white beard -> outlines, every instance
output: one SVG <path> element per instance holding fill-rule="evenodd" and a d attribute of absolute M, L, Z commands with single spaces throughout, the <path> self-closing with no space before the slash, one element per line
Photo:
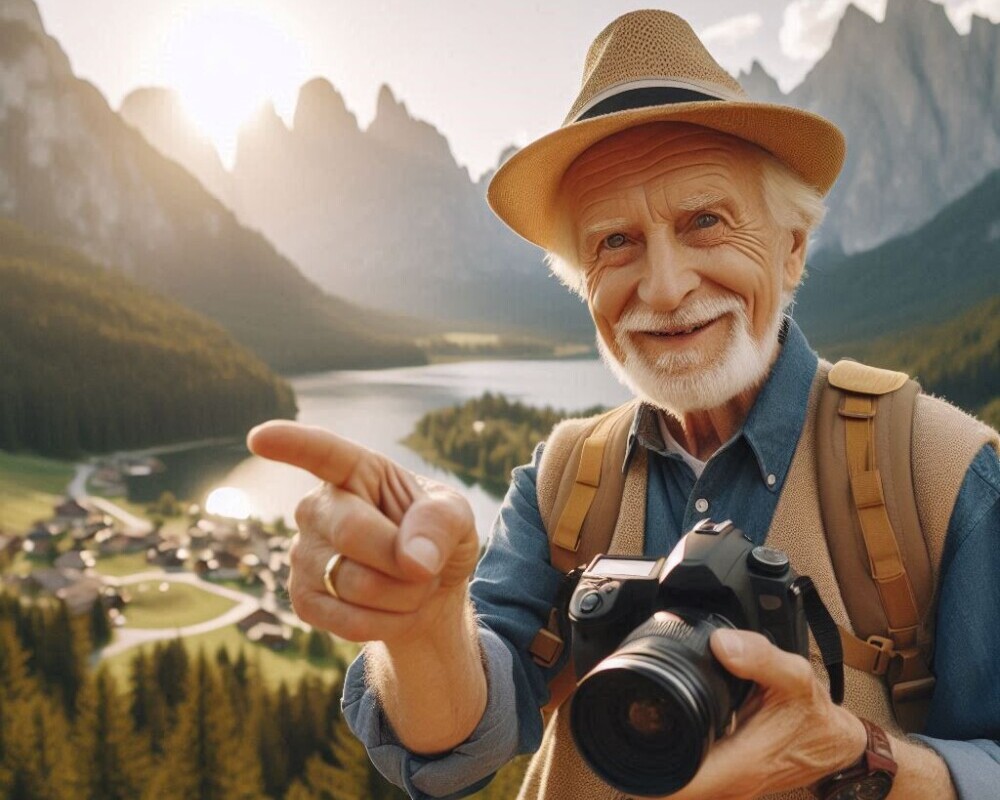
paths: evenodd
<path fill-rule="evenodd" d="M 791 300 L 790 292 L 777 309 L 761 342 L 753 337 L 744 304 L 733 295 L 695 301 L 674 313 L 655 313 L 646 309 L 634 308 L 625 312 L 614 327 L 615 343 L 624 357 L 624 363 L 620 362 L 598 333 L 597 342 L 601 356 L 618 380 L 642 400 L 678 416 L 688 412 L 719 407 L 740 393 L 764 382 L 779 345 L 779 333 L 785 307 Z M 724 316 L 729 315 L 717 323 L 729 326 L 723 352 L 717 356 L 697 344 L 677 353 L 665 353 L 653 358 L 637 348 L 629 333 L 669 328 L 686 327 Z"/>

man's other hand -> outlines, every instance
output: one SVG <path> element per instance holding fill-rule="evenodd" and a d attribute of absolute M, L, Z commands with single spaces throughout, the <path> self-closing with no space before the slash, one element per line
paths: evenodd
<path fill-rule="evenodd" d="M 303 468 L 324 482 L 299 502 L 294 516 L 299 530 L 291 550 L 288 589 L 295 612 L 303 621 L 354 642 L 381 640 L 389 647 L 417 642 L 426 632 L 462 625 L 466 584 L 478 558 L 479 544 L 471 506 L 458 492 L 404 469 L 387 458 L 324 429 L 283 421 L 270 421 L 249 431 L 247 445 L 255 455 Z M 339 599 L 328 594 L 323 581 L 324 567 L 335 552 L 344 556 L 334 583 Z"/>
<path fill-rule="evenodd" d="M 810 786 L 826 776 L 858 760 L 866 748 L 867 736 L 861 721 L 831 700 L 827 688 L 817 680 L 808 660 L 777 648 L 760 634 L 746 631 L 720 630 L 713 633 L 711 644 L 713 652 L 724 668 L 734 675 L 755 682 L 757 686 L 738 713 L 739 722 L 735 733 L 716 742 L 692 782 L 681 791 L 669 796 L 672 800 L 741 800 L 781 791 Z"/>

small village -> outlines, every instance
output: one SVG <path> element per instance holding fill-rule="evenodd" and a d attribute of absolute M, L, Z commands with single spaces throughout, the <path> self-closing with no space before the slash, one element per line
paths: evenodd
<path fill-rule="evenodd" d="M 160 628 L 155 634 L 130 621 L 130 607 L 138 591 L 165 591 L 184 584 L 219 596 L 230 608 L 216 620 L 200 620 L 199 631 L 234 623 L 249 642 L 280 651 L 288 647 L 296 628 L 306 629 L 290 611 L 285 585 L 288 577 L 290 537 L 288 530 L 270 531 L 258 519 L 238 520 L 204 513 L 197 505 L 183 505 L 167 492 L 140 517 L 103 496 L 64 497 L 45 519 L 38 519 L 29 531 L 0 531 L 0 562 L 5 566 L 0 582 L 3 590 L 28 599 L 53 598 L 64 602 L 72 616 L 92 613 L 95 602 L 102 604 L 116 633 L 114 643 L 106 649 L 117 652 L 133 643 L 184 634 L 186 628 Z M 120 457 L 99 461 L 83 480 L 84 485 L 108 495 L 123 493 L 125 474 L 137 475 L 162 469 L 153 458 L 122 461 Z M 118 569 L 101 570 L 102 565 L 116 565 Z"/>

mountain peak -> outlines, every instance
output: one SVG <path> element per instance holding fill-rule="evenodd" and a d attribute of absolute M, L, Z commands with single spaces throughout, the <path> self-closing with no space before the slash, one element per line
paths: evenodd
<path fill-rule="evenodd" d="M 495 169 L 499 169 L 510 158 L 519 151 L 520 148 L 514 144 L 510 144 L 501 151 L 498 157 Z"/>
<path fill-rule="evenodd" d="M 943 5 L 927 0 L 887 0 L 885 15 L 885 23 L 891 27 L 919 31 L 925 34 L 932 29 L 946 29 L 951 32 L 957 33 L 949 19 Z"/>
<path fill-rule="evenodd" d="M 32 0 L 4 0 L 0 5 L 0 21 L 20 22 L 26 25 L 34 32 L 40 35 L 46 35 L 38 8 Z"/>
<path fill-rule="evenodd" d="M 409 119 L 409 114 L 404 103 L 397 100 L 389 85 L 383 83 L 379 90 L 376 107 L 376 119 L 386 119 L 391 120 L 397 118 L 404 118 Z"/>
<path fill-rule="evenodd" d="M 272 100 L 268 99 L 261 104 L 258 109 L 244 124 L 243 128 L 251 128 L 263 132 L 279 131 L 283 133 L 288 132 L 284 122 L 278 114 Z"/>
<path fill-rule="evenodd" d="M 142 110 L 156 110 L 162 113 L 178 114 L 182 113 L 182 104 L 179 93 L 173 88 L 149 86 L 135 89 L 128 93 L 123 99 L 118 112 L 127 118 L 130 113 Z"/>
<path fill-rule="evenodd" d="M 780 102 L 784 95 L 781 91 L 775 79 L 770 75 L 759 61 L 754 59 L 748 72 L 737 75 L 737 80 L 750 97 L 760 102 Z"/>
<path fill-rule="evenodd" d="M 848 31 L 852 34 L 862 30 L 873 28 L 879 25 L 879 22 L 870 15 L 870 14 L 851 2 L 847 6 L 835 32 L 835 38 L 844 34 Z M 888 6 L 894 5 L 891 1 Z"/>
<path fill-rule="evenodd" d="M 342 96 L 326 78 L 317 77 L 302 85 L 299 91 L 293 123 L 293 128 L 296 132 L 323 135 L 328 135 L 333 131 L 347 127 L 357 131 L 357 123 L 355 115 L 349 111 Z"/>

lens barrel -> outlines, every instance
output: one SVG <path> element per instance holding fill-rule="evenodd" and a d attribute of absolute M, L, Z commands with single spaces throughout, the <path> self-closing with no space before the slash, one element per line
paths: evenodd
<path fill-rule="evenodd" d="M 658 796 L 679 791 L 695 776 L 713 742 L 722 735 L 733 712 L 746 696 L 751 684 L 727 673 L 710 653 L 709 638 L 713 629 L 734 626 L 720 615 L 689 609 L 660 610 L 625 639 L 620 648 L 594 668 L 579 684 L 571 705 L 571 730 L 578 749 L 589 765 L 606 783 L 629 795 Z"/>

